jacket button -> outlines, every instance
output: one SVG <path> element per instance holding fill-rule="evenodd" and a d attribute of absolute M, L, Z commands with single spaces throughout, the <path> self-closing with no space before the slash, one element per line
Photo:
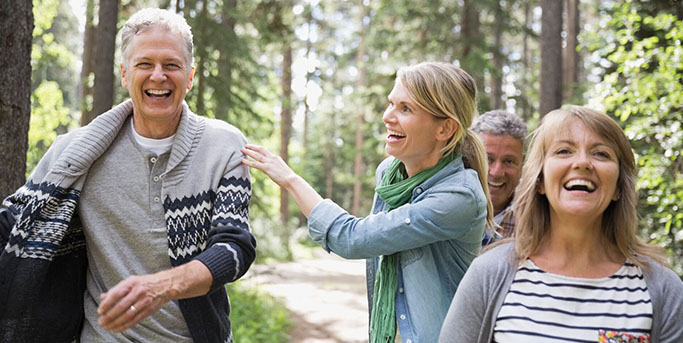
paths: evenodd
<path fill-rule="evenodd" d="M 417 194 L 421 194 L 422 193 L 422 189 L 418 187 L 417 189 L 416 187 L 416 192 Z"/>
<path fill-rule="evenodd" d="M 409 225 L 411 222 L 410 218 L 406 218 L 404 221 L 405 224 Z"/>
<path fill-rule="evenodd" d="M 401 314 L 400 317 L 401 320 L 405 320 L 406 318 L 405 314 Z"/>
<path fill-rule="evenodd" d="M 150 160 L 152 164 L 153 162 L 153 164 L 157 162 L 157 157 L 151 157 Z"/>

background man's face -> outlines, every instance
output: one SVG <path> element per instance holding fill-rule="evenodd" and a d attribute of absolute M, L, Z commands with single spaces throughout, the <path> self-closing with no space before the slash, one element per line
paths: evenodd
<path fill-rule="evenodd" d="M 513 196 L 514 191 L 519 182 L 521 174 L 523 159 L 523 144 L 519 139 L 506 135 L 499 135 L 487 133 L 482 133 L 480 136 L 484 143 L 488 158 L 489 167 L 488 172 L 488 184 L 492 202 L 494 207 L 494 212 L 497 214 L 506 208 Z"/>
<path fill-rule="evenodd" d="M 131 41 L 128 56 L 128 67 L 122 69 L 122 86 L 128 90 L 134 105 L 134 113 L 140 119 L 150 121 L 169 121 L 182 113 L 182 103 L 187 92 L 192 86 L 192 69 L 185 58 L 183 40 L 180 35 L 161 28 L 151 28 L 137 34 Z"/>

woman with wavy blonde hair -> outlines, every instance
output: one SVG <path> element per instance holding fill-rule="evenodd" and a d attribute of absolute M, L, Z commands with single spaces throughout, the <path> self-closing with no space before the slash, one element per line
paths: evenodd
<path fill-rule="evenodd" d="M 629 142 L 618 124 L 606 114 L 584 107 L 573 106 L 549 112 L 533 135 L 513 205 L 517 222 L 516 236 L 510 240 L 502 241 L 475 260 L 463 279 L 444 323 L 439 342 L 681 342 L 683 338 L 683 283 L 667 265 L 661 249 L 644 243 L 637 237 L 636 187 L 636 163 Z"/>
<path fill-rule="evenodd" d="M 370 342 L 394 342 L 398 330 L 403 342 L 435 342 L 452 298 L 465 271 L 478 252 L 485 224 L 492 219 L 493 209 L 488 197 L 486 178 L 487 161 L 483 144 L 469 128 L 476 113 L 476 88 L 473 79 L 460 68 L 448 63 L 428 62 L 400 69 L 382 118 L 387 131 L 385 151 L 391 156 L 380 164 L 376 173 L 377 184 L 372 214 L 364 218 L 351 215 L 329 199 L 324 200 L 309 184 L 291 170 L 282 160 L 261 147 L 248 144 L 242 152 L 253 159 L 242 162 L 266 173 L 276 183 L 291 194 L 307 218 L 310 237 L 326 250 L 348 259 L 367 259 L 367 282 L 370 311 Z"/>

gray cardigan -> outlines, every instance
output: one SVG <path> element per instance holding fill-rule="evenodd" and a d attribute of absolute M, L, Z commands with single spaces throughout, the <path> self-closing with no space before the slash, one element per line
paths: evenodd
<path fill-rule="evenodd" d="M 492 342 L 494 325 L 499 311 L 517 271 L 517 260 L 514 250 L 514 243 L 510 242 L 494 248 L 475 259 L 462 280 L 449 309 L 440 334 L 439 343 L 452 343 L 456 342 L 469 343 L 487 343 Z M 653 314 L 651 337 L 651 343 L 683 343 L 683 283 L 673 271 L 653 261 L 649 261 L 650 268 L 642 271 L 652 300 Z"/>

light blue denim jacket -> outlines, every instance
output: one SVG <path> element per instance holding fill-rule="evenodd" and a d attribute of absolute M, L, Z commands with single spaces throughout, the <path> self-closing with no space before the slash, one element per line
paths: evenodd
<path fill-rule="evenodd" d="M 486 218 L 486 199 L 476 172 L 471 169 L 465 169 L 460 155 L 430 178 L 415 188 L 410 202 L 387 213 L 385 202 L 375 194 L 372 214 L 363 218 L 354 217 L 328 198 L 314 207 L 309 217 L 308 228 L 311 238 L 325 249 L 348 259 L 367 259 L 367 280 L 369 304 L 371 304 L 378 256 L 399 253 L 398 288 L 396 295 L 396 317 L 402 341 L 406 343 L 428 343 L 437 342 L 441 326 L 458 285 L 468 267 L 479 251 Z M 378 184 L 393 157 L 381 162 L 376 174 Z"/>

